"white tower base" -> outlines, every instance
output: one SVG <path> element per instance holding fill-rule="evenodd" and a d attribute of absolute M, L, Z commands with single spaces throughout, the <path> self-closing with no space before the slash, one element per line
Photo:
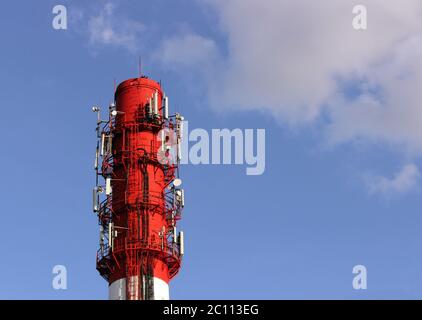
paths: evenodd
<path fill-rule="evenodd" d="M 126 300 L 126 278 L 122 278 L 113 282 L 109 287 L 109 300 Z M 154 290 L 154 300 L 169 300 L 169 285 L 163 280 L 154 276 L 153 280 Z M 137 286 L 138 276 L 130 277 L 129 285 Z"/>

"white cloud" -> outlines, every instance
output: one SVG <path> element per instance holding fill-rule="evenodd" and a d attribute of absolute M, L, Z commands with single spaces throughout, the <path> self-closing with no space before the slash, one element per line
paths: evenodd
<path fill-rule="evenodd" d="M 211 107 L 227 110 L 258 110 L 272 114 L 277 121 L 291 125 L 310 125 L 323 118 L 326 140 L 333 144 L 342 143 L 357 139 L 393 144 L 422 155 L 422 91 L 419 87 L 422 79 L 422 2 L 418 0 L 389 1 L 381 0 L 362 0 L 358 2 L 368 7 L 368 30 L 358 31 L 352 27 L 354 0 L 321 0 L 317 1 L 301 0 L 215 0 L 205 2 L 216 10 L 220 20 L 220 27 L 227 41 L 227 48 L 220 48 L 220 52 L 228 52 L 224 55 L 217 53 L 214 41 L 189 35 L 190 41 L 176 37 L 164 43 L 164 65 L 179 62 L 181 72 L 191 60 L 193 66 L 204 66 L 213 64 L 214 73 L 203 73 L 208 86 Z M 359 91 L 353 99 L 346 97 L 343 83 L 358 83 Z M 219 63 L 206 62 L 207 57 L 218 58 Z"/>
<path fill-rule="evenodd" d="M 412 164 L 406 165 L 398 172 L 391 178 L 380 176 L 367 176 L 365 180 L 368 190 L 371 195 L 378 194 L 383 195 L 387 195 L 407 192 L 417 186 L 418 181 L 420 177 L 420 172 L 416 165 Z"/>
<path fill-rule="evenodd" d="M 93 45 L 110 45 L 118 47 L 122 47 L 128 50 L 132 53 L 136 53 L 140 46 L 139 43 L 139 37 L 143 30 L 144 32 L 144 27 L 142 23 L 132 20 L 127 17 L 119 17 L 116 13 L 116 5 L 110 2 L 107 2 L 97 15 L 90 17 L 88 23 L 88 28 L 90 43 Z"/>
<path fill-rule="evenodd" d="M 157 50 L 155 55 L 163 65 L 173 69 L 177 69 L 183 67 L 192 67 L 198 69 L 205 68 L 212 63 L 218 63 L 219 52 L 216 43 L 212 40 L 190 32 L 186 32 L 183 34 L 174 36 L 163 40 L 161 47 Z"/>
<path fill-rule="evenodd" d="M 378 142 L 387 142 L 396 146 L 401 146 L 414 155 L 422 153 L 422 91 L 420 87 L 422 83 L 422 36 L 410 36 L 397 43 L 397 47 L 391 50 L 386 61 L 368 69 L 366 76 L 366 81 L 379 88 L 376 94 L 365 90 L 358 99 L 352 101 L 343 99 L 330 107 L 331 123 L 327 129 L 328 136 L 331 142 L 338 143 L 360 138 Z"/>
<path fill-rule="evenodd" d="M 322 129 L 325 143 L 333 146 L 357 140 L 392 145 L 415 160 L 422 155 L 422 0 L 387 1 L 383 0 L 321 0 L 317 1 L 301 0 L 206 0 L 202 2 L 216 10 L 220 21 L 220 29 L 227 42 L 227 48 L 218 48 L 213 40 L 191 34 L 188 39 L 176 36 L 164 42 L 164 65 L 172 64 L 182 72 L 186 72 L 186 66 L 197 68 L 212 65 L 212 73 L 207 69 L 201 74 L 208 88 L 210 105 L 214 108 L 224 110 L 256 110 L 273 115 L 276 121 L 293 127 L 318 124 Z M 381 177 L 371 178 L 371 193 L 395 191 L 403 192 L 415 185 L 419 174 L 418 168 L 413 164 L 407 166 L 391 180 Z M 368 12 L 368 30 L 358 30 L 353 29 L 353 9 L 356 4 L 366 5 Z"/>
<path fill-rule="evenodd" d="M 384 103 L 388 105 L 395 104 L 393 92 L 397 83 L 404 87 L 413 83 L 414 77 L 400 79 L 394 78 L 408 70 L 409 57 L 420 70 L 416 69 L 416 77 L 422 75 L 422 60 L 420 55 L 412 54 L 410 48 L 415 47 L 420 48 L 421 38 L 409 38 L 422 30 L 422 2 L 418 0 L 390 1 L 377 0 L 359 1 L 368 7 L 368 31 L 357 31 L 352 28 L 352 9 L 357 2 L 352 0 L 323 0 L 319 1 L 295 0 L 268 0 L 263 2 L 251 0 L 218 1 L 218 7 L 221 17 L 222 27 L 229 35 L 229 56 L 221 85 L 212 96 L 214 105 L 245 109 L 263 109 L 274 114 L 281 122 L 294 123 L 310 122 L 316 119 L 325 111 L 334 123 L 338 118 L 330 115 L 348 110 L 332 103 L 342 96 L 337 79 L 365 78 L 371 84 L 383 91 L 387 90 Z M 396 109 L 415 111 L 415 100 L 405 102 L 413 106 L 394 105 Z M 363 133 L 358 126 L 349 138 L 356 134 L 364 134 L 373 139 L 373 133 L 367 130 Z M 397 124 L 398 119 L 392 125 L 399 126 L 404 137 L 407 124 Z M 330 131 L 335 141 L 337 135 L 342 133 L 333 127 Z M 380 126 L 381 118 L 374 118 L 370 126 Z M 412 90 L 412 97 L 417 96 L 421 98 L 422 90 Z M 226 106 L 217 103 L 223 93 Z M 360 112 L 364 121 L 369 122 L 364 116 L 366 109 Z M 393 129 L 386 124 L 384 130 Z M 413 45 L 408 45 L 407 41 L 414 41 Z M 383 116 L 388 110 L 380 110 Z M 390 138 L 382 135 L 375 138 Z M 368 93 L 366 99 L 373 98 Z"/>

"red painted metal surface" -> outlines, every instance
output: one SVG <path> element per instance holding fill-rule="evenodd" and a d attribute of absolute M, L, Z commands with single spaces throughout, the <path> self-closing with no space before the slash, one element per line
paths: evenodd
<path fill-rule="evenodd" d="M 163 128 L 174 128 L 173 120 L 164 120 L 162 103 L 163 95 L 160 84 L 145 77 L 125 80 L 117 88 L 115 94 L 116 111 L 115 118 L 110 123 L 109 133 L 112 137 L 112 152 L 109 158 L 102 162 L 101 175 L 111 177 L 112 194 L 103 204 L 99 213 L 100 224 L 109 229 L 111 220 L 113 224 L 113 239 L 108 239 L 113 245 L 112 250 L 99 250 L 97 257 L 97 268 L 102 276 L 111 283 L 119 279 L 135 277 L 143 281 L 137 281 L 136 286 L 126 286 L 126 299 L 150 299 L 152 294 L 151 282 L 153 277 L 157 277 L 167 282 L 180 270 L 181 258 L 175 232 L 175 225 L 180 216 L 180 211 L 177 207 L 169 190 L 169 185 L 176 177 L 177 164 L 166 163 L 162 164 L 157 157 L 161 147 L 160 132 Z M 150 115 L 155 106 L 150 100 L 157 96 L 158 114 Z"/>

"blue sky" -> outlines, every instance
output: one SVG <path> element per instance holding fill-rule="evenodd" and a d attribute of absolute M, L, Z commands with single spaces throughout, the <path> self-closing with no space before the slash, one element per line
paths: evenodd
<path fill-rule="evenodd" d="M 94 181 L 95 116 L 90 110 L 94 104 L 107 105 L 112 98 L 114 77 L 119 82 L 137 75 L 138 55 L 142 56 L 144 74 L 162 82 L 174 108 L 183 113 L 191 128 L 262 128 L 266 129 L 266 170 L 262 176 L 247 176 L 243 165 L 185 165 L 180 169 L 187 198 L 182 225 L 186 235 L 186 254 L 181 272 L 171 283 L 171 299 L 317 299 L 422 298 L 422 256 L 419 249 L 422 240 L 421 195 L 419 166 L 422 144 L 419 82 L 422 78 L 420 28 L 421 5 L 417 1 L 405 0 L 399 10 L 392 4 L 368 0 L 368 31 L 360 34 L 351 28 L 353 1 L 341 3 L 325 0 L 318 6 L 301 1 L 289 7 L 286 1 L 268 1 L 256 8 L 258 1 L 153 1 L 71 1 L 17 1 L 4 3 L 0 12 L 0 97 L 2 114 L 0 118 L 2 182 L 0 186 L 2 205 L 2 226 L 0 234 L 0 298 L 47 299 L 107 299 L 107 285 L 95 269 L 95 255 L 98 245 L 98 229 L 95 215 L 91 211 L 91 191 Z M 66 265 L 68 273 L 68 289 L 59 291 L 52 289 L 52 267 L 58 264 Z M 68 12 L 68 30 L 52 29 L 52 7 L 57 4 L 66 5 Z M 368 271 L 368 289 L 357 291 L 352 288 L 353 265 L 364 264 Z"/>

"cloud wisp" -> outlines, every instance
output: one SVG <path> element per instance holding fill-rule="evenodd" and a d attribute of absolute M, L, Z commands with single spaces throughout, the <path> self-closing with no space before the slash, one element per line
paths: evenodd
<path fill-rule="evenodd" d="M 368 191 L 370 195 L 376 195 L 389 196 L 393 194 L 402 194 L 408 192 L 416 187 L 420 178 L 420 172 L 416 165 L 412 163 L 413 164 L 408 164 L 402 167 L 400 171 L 390 178 L 382 176 L 366 176 L 365 181 Z"/>
<path fill-rule="evenodd" d="M 90 17 L 88 23 L 88 31 L 90 44 L 94 46 L 101 45 L 109 45 L 126 49 L 132 54 L 137 53 L 140 48 L 139 40 L 142 33 L 145 29 L 144 25 L 142 23 L 126 18 L 120 20 L 116 13 L 116 4 L 108 1 L 99 12 L 99 13 Z"/>
<path fill-rule="evenodd" d="M 158 59 L 161 64 L 173 70 L 177 70 L 181 68 L 192 68 L 199 72 L 201 68 L 206 68 L 206 66 L 218 62 L 219 56 L 219 51 L 215 41 L 201 36 L 195 33 L 185 32 L 185 33 L 169 38 L 163 40 L 160 47 L 154 56 L 160 57 Z"/>

